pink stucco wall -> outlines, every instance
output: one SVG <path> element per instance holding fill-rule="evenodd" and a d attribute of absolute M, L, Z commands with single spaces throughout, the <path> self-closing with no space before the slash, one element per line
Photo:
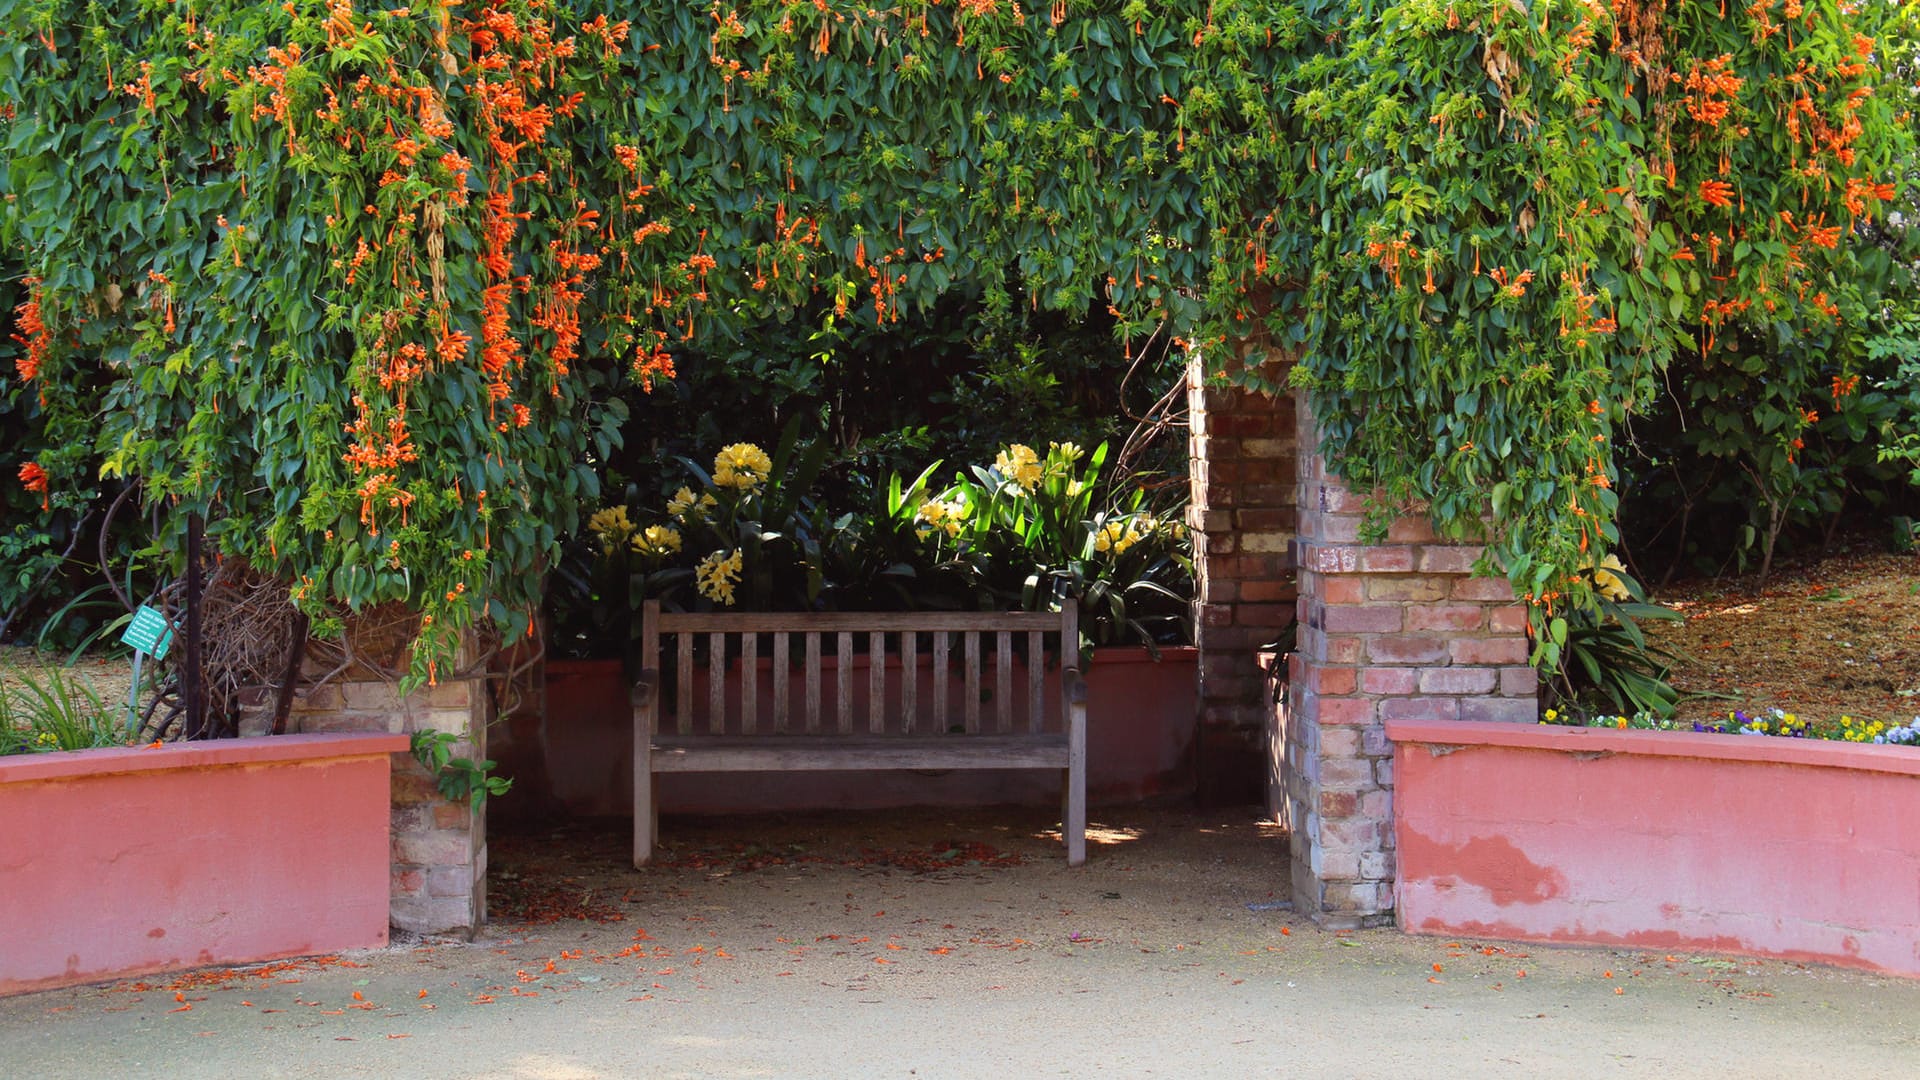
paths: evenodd
<path fill-rule="evenodd" d="M 1388 722 L 1386 730 L 1396 749 L 1395 818 L 1399 924 L 1409 932 L 1740 953 L 1829 963 L 1920 977 L 1920 749 L 1755 737 L 1459 722 Z"/>
<path fill-rule="evenodd" d="M 407 738 L 399 735 L 324 734 L 0 757 L 0 876 L 0 994 L 215 964 L 230 964 L 385 944 L 388 926 L 390 754 L 407 749 Z"/>

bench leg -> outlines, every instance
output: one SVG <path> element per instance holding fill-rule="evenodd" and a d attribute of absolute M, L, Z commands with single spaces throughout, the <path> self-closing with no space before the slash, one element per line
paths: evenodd
<path fill-rule="evenodd" d="M 636 868 L 644 867 L 651 862 L 657 829 L 656 799 L 654 789 L 654 776 L 651 771 L 649 739 L 641 738 L 635 750 L 634 789 L 634 846 L 633 861 Z"/>
<path fill-rule="evenodd" d="M 1069 766 L 1064 772 L 1062 823 L 1063 838 L 1067 848 L 1068 866 L 1081 866 L 1086 860 L 1086 727 L 1084 705 L 1076 705 L 1069 711 Z"/>

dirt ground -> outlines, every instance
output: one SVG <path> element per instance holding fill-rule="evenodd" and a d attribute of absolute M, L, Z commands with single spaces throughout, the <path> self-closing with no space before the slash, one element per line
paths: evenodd
<path fill-rule="evenodd" d="M 664 821 L 665 864 L 640 873 L 625 865 L 628 837 L 620 823 L 582 823 L 552 832 L 497 837 L 492 848 L 496 920 L 476 942 L 402 942 L 387 949 L 237 972 L 208 972 L 0 999 L 0 1062 L 15 1077 L 368 1077 L 589 1079 L 629 1077 L 1411 1077 L 1909 1077 L 1920 1074 L 1920 984 L 1780 961 L 1404 936 L 1392 931 L 1320 932 L 1284 908 L 1285 841 L 1251 812 L 1137 807 L 1098 813 L 1089 865 L 1070 870 L 1041 810 L 990 809 Z"/>
<path fill-rule="evenodd" d="M 1811 719 L 1833 720 L 1843 715 L 1902 724 L 1920 716 L 1920 554 L 1898 555 L 1860 550 L 1778 572 L 1763 590 L 1750 577 L 1684 583 L 1655 598 L 1685 614 L 1685 623 L 1646 623 L 1650 638 L 1683 655 L 1672 677 L 1677 688 L 1689 695 L 1679 715 L 1688 719 L 1706 719 L 1739 707 L 1751 712 L 1776 706 Z"/>

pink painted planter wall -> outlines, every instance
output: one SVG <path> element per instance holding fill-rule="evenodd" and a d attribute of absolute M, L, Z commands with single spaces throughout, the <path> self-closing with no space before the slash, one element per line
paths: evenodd
<path fill-rule="evenodd" d="M 509 725 L 510 741 L 495 740 L 488 751 L 516 781 L 516 791 L 490 804 L 489 815 L 502 825 L 553 810 L 581 816 L 618 816 L 631 814 L 631 704 L 618 661 L 555 661 L 547 665 L 545 723 Z M 1089 798 L 1095 802 L 1122 802 L 1193 788 L 1192 756 L 1197 720 L 1197 653 L 1192 648 L 1166 648 L 1155 662 L 1144 648 L 1101 648 L 1089 669 Z M 860 809 L 918 805 L 1046 804 L 1058 799 L 1058 782 L 1031 770 L 909 773 L 667 774 L 658 779 L 662 812 L 708 814 L 843 807 Z M 853 681 L 854 715 L 866 721 L 868 678 L 865 656 L 859 656 Z M 822 690 L 825 715 L 835 713 L 833 658 L 828 656 Z M 771 715 L 771 678 L 764 658 L 758 686 L 763 717 Z M 737 671 L 729 677 L 728 709 L 738 716 Z M 708 690 L 698 681 L 692 698 L 704 708 Z M 1050 674 L 1045 688 L 1050 700 L 1057 696 L 1057 676 Z M 953 717 L 959 716 L 959 678 L 954 679 Z M 1023 671 L 1014 680 L 1024 695 Z"/>
<path fill-rule="evenodd" d="M 0 845 L 0 995 L 215 964 L 234 964 L 386 944 L 388 927 L 390 755 L 408 748 L 405 735 L 321 734 L 0 757 Z"/>
<path fill-rule="evenodd" d="M 1397 920 L 1409 932 L 1742 953 L 1920 975 L 1920 749 L 1707 734 L 1644 732 L 1467 722 L 1389 722 L 1385 730 L 1396 746 L 1394 798 L 1398 864 Z"/>

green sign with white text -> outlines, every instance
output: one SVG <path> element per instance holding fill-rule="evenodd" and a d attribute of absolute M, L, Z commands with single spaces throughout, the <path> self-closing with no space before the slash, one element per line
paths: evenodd
<path fill-rule="evenodd" d="M 158 610 L 150 606 L 143 605 L 136 611 L 121 640 L 139 652 L 148 654 L 159 660 L 164 657 L 171 643 L 172 632 L 164 615 Z"/>

